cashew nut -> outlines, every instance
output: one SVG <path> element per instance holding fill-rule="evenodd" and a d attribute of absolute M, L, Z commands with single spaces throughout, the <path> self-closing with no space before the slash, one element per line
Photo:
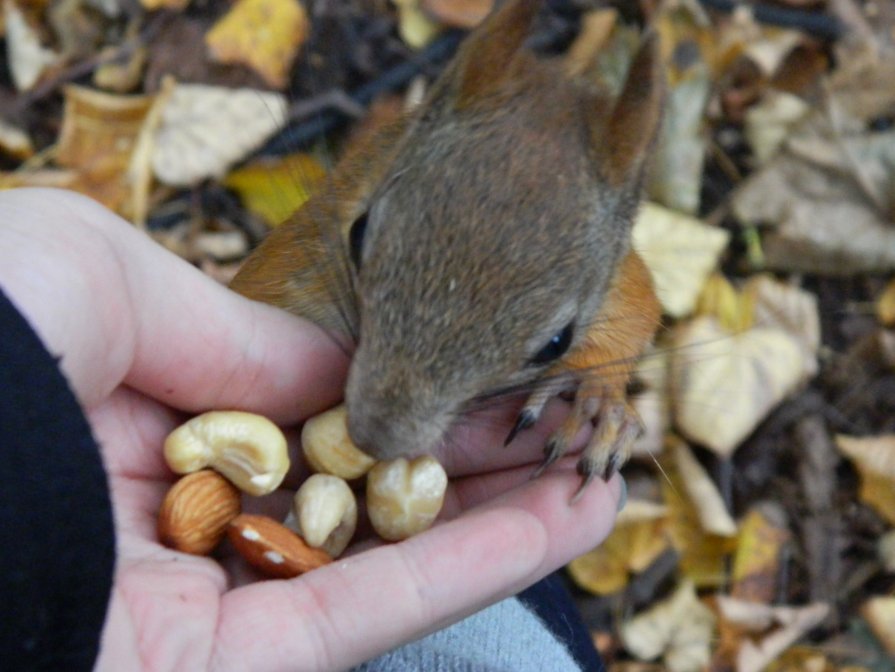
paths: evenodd
<path fill-rule="evenodd" d="M 331 557 L 337 557 L 343 552 L 351 540 L 356 528 L 358 511 L 355 496 L 346 482 L 338 477 L 325 474 L 314 474 L 307 479 L 295 494 L 293 502 L 293 521 L 298 532 L 310 547 L 323 548 Z"/>
<path fill-rule="evenodd" d="M 190 473 L 209 466 L 221 473 L 240 489 L 251 495 L 260 496 L 274 491 L 281 484 L 290 465 L 285 437 L 276 425 L 264 417 L 249 413 L 236 411 L 211 411 L 196 417 L 174 430 L 167 438 L 164 445 L 165 459 L 172 470 L 181 474 Z"/>
<path fill-rule="evenodd" d="M 410 537 L 429 528 L 437 516 L 442 506 L 448 481 L 447 476 L 442 466 L 432 456 L 422 456 L 410 461 L 404 458 L 388 462 L 379 462 L 370 471 L 367 478 L 366 500 L 369 518 L 375 530 L 384 540 L 395 541 Z"/>
<path fill-rule="evenodd" d="M 347 431 L 347 412 L 344 404 L 320 414 L 308 420 L 303 427 L 301 439 L 304 453 L 308 463 L 316 472 L 334 475 L 349 481 L 364 475 L 372 468 L 376 461 L 361 451 L 352 443 Z"/>

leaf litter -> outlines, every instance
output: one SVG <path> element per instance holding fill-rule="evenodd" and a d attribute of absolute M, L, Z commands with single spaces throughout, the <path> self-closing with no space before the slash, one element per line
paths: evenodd
<path fill-rule="evenodd" d="M 659 32 L 668 78 L 668 105 L 634 239 L 654 279 L 666 317 L 654 348 L 643 357 L 632 385 L 632 402 L 647 426 L 625 471 L 633 496 L 608 541 L 569 566 L 570 584 L 611 670 L 895 670 L 895 452 L 895 5 L 854 0 L 783 0 L 735 6 L 717 0 L 568 3 L 544 16 L 531 44 L 546 54 L 569 53 L 579 70 L 588 69 L 611 90 L 618 90 L 643 24 Z M 419 98 L 457 44 L 456 28 L 470 29 L 489 11 L 491 0 L 402 0 L 390 3 L 254 0 L 192 4 L 182 0 L 141 0 L 141 7 L 94 0 L 3 0 L 0 26 L 0 186 L 58 186 L 83 192 L 106 204 L 221 282 L 227 282 L 251 247 L 306 199 L 336 157 L 350 151 L 351 142 Z"/>

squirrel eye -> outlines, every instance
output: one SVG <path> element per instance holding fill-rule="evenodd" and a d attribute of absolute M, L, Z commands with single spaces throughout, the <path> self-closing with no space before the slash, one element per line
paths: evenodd
<path fill-rule="evenodd" d="M 563 355 L 570 347 L 572 340 L 574 324 L 570 322 L 561 330 L 554 335 L 547 344 L 532 357 L 529 361 L 529 365 L 540 365 L 548 363 L 557 359 Z"/>
<path fill-rule="evenodd" d="M 368 217 L 366 212 L 355 220 L 350 229 L 349 234 L 349 246 L 350 258 L 356 269 L 360 268 L 363 246 L 366 230 Z"/>

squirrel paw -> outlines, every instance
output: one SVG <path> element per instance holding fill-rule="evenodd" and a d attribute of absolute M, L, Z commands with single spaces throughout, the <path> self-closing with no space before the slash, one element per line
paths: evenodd
<path fill-rule="evenodd" d="M 577 391 L 572 412 L 547 441 L 544 451 L 544 458 L 531 477 L 536 478 L 565 454 L 585 422 L 594 422 L 595 429 L 577 464 L 577 470 L 582 478 L 581 483 L 571 502 L 576 501 L 595 476 L 599 476 L 604 480 L 609 480 L 628 458 L 633 444 L 642 431 L 642 424 L 635 410 L 628 404 L 623 395 L 606 389 L 587 389 L 583 387 Z M 532 398 L 524 407 L 506 441 L 506 445 L 521 431 L 531 426 L 535 423 L 546 400 Z"/>

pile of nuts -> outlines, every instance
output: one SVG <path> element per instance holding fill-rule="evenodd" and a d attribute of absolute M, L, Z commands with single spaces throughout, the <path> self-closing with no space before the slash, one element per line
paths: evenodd
<path fill-rule="evenodd" d="M 344 551 L 354 535 L 358 520 L 358 504 L 349 482 L 366 476 L 366 506 L 372 527 L 384 540 L 399 541 L 429 528 L 441 510 L 448 479 L 441 465 L 430 456 L 379 463 L 355 447 L 348 436 L 345 409 L 343 405 L 306 421 L 301 439 L 305 459 L 316 473 L 307 479 L 294 495 L 291 513 L 283 523 L 265 516 L 241 513 L 241 493 L 263 497 L 279 488 L 290 466 L 286 439 L 276 425 L 262 416 L 236 411 L 214 411 L 197 416 L 172 432 L 165 441 L 164 457 L 175 473 L 186 474 L 167 493 L 158 516 L 158 534 L 162 543 L 175 550 L 200 555 L 208 554 L 227 536 L 234 548 L 253 566 L 270 577 L 290 578 L 329 563 Z"/>

